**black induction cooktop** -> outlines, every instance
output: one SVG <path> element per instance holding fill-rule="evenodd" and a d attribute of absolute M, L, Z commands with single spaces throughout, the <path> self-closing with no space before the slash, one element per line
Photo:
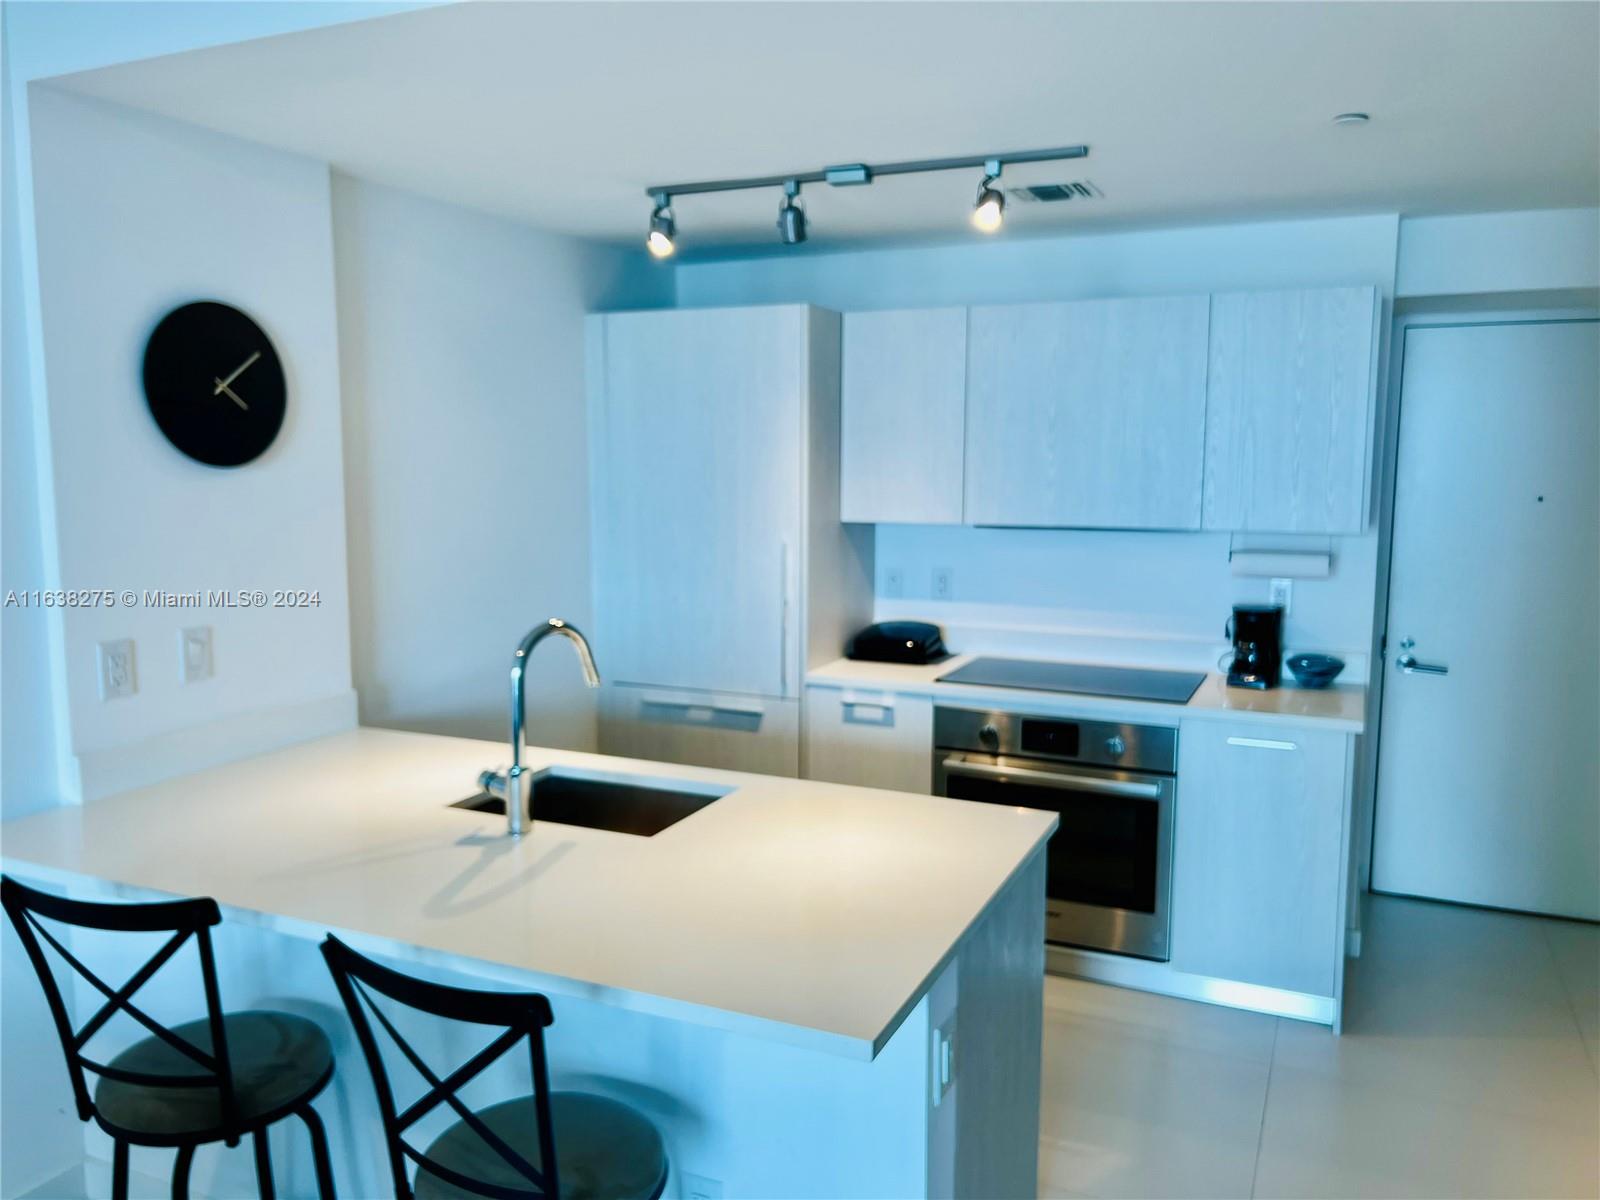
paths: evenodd
<path fill-rule="evenodd" d="M 1110 667 L 1077 663 L 980 657 L 938 678 L 938 682 L 1001 687 L 1179 704 L 1186 703 L 1205 679 L 1205 673 Z"/>

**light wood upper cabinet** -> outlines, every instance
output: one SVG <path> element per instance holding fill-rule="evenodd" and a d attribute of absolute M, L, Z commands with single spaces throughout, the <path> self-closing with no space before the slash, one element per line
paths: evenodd
<path fill-rule="evenodd" d="M 798 306 L 615 314 L 591 319 L 592 440 L 595 448 L 595 650 L 609 681 L 778 697 L 796 693 L 800 672 L 798 582 L 802 549 L 802 476 L 809 386 L 808 347 L 815 312 Z"/>
<path fill-rule="evenodd" d="M 1184 529 L 1200 528 L 1205 431 L 1208 298 L 1204 295 L 974 308 L 969 321 L 964 518 L 967 524 L 988 525 Z"/>
<path fill-rule="evenodd" d="M 962 520 L 967 318 L 965 308 L 848 313 L 843 324 L 841 492 L 841 517 L 845 522 L 959 524 Z"/>
<path fill-rule="evenodd" d="M 1218 294 L 1212 298 L 1205 470 L 1204 528 L 1214 530 L 1359 534 L 1367 527 L 1369 462 L 1374 393 L 1374 351 L 1378 300 L 1372 286 L 1291 291 Z"/>
<path fill-rule="evenodd" d="M 1179 731 L 1179 792 L 1173 856 L 1172 967 L 1182 971 L 1322 996 L 1333 995 L 1342 946 L 1344 852 L 1351 741 L 1348 735 L 1312 729 L 1264 727 L 1258 723 L 1186 721 Z"/>

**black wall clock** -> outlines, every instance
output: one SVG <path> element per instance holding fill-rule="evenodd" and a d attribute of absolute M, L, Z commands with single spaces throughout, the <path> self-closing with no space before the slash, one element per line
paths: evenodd
<path fill-rule="evenodd" d="M 143 363 L 143 388 L 152 416 L 164 435 L 183 453 L 200 462 L 219 467 L 235 467 L 256 459 L 273 443 L 282 425 L 286 407 L 286 383 L 281 361 L 264 331 L 244 312 L 219 302 L 205 301 L 183 305 L 165 315 L 147 341 Z"/>

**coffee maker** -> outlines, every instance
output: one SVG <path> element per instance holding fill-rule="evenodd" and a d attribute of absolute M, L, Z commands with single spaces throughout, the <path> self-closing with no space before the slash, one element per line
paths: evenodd
<path fill-rule="evenodd" d="M 1281 678 L 1283 609 L 1279 606 L 1249 605 L 1235 605 L 1229 626 L 1233 642 L 1233 657 L 1226 681 L 1228 686 L 1262 689 L 1278 687 Z"/>

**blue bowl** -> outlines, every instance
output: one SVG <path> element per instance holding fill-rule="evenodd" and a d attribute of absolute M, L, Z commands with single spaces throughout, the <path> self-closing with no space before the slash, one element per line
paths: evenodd
<path fill-rule="evenodd" d="M 1289 658 L 1286 665 L 1302 687 L 1316 689 L 1328 687 L 1343 670 L 1346 663 L 1337 657 L 1320 654 L 1297 654 Z"/>

